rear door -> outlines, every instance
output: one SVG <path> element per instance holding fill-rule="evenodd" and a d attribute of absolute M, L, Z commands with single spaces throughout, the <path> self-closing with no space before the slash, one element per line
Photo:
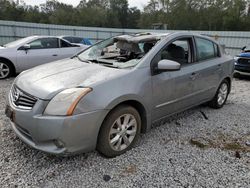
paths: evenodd
<path fill-rule="evenodd" d="M 211 99 L 214 96 L 218 86 L 220 83 L 220 78 L 222 77 L 223 71 L 223 58 L 220 57 L 220 54 L 218 45 L 212 41 L 209 40 L 204 38 L 196 37 L 195 40 L 197 50 L 196 67 L 196 73 L 195 77 L 196 81 L 195 88 L 196 97 L 199 101 L 200 102 L 204 102 Z"/>
<path fill-rule="evenodd" d="M 71 57 L 76 54 L 82 50 L 83 50 L 82 46 L 80 45 L 72 44 L 67 42 L 67 41 L 59 39 L 60 43 L 59 41 L 60 47 L 59 52 L 59 56 L 61 59 Z"/>

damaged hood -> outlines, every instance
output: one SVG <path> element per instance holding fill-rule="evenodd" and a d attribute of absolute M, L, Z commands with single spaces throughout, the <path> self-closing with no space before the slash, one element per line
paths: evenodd
<path fill-rule="evenodd" d="M 82 62 L 75 58 L 73 59 L 66 59 L 62 60 L 36 67 L 22 73 L 16 78 L 15 83 L 20 89 L 26 92 L 31 95 L 44 100 L 48 100 L 54 97 L 58 93 L 63 90 L 68 88 L 81 87 L 94 87 L 95 85 L 108 80 L 114 77 L 118 76 L 127 72 L 129 70 L 126 70 L 111 68 L 96 64 L 91 64 Z"/>

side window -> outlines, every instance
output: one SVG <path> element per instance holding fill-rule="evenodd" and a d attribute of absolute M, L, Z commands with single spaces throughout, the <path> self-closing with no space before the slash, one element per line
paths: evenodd
<path fill-rule="evenodd" d="M 72 43 L 73 41 L 72 37 L 63 37 L 63 39 L 68 41 L 68 42 Z"/>
<path fill-rule="evenodd" d="M 200 38 L 196 38 L 197 54 L 199 62 L 200 61 L 201 61 L 214 58 L 219 56 L 218 47 L 214 42 L 204 39 Z"/>
<path fill-rule="evenodd" d="M 74 37 L 73 39 L 73 43 L 80 43 L 84 40 L 83 39 L 78 37 Z"/>
<path fill-rule="evenodd" d="M 191 43 L 191 39 L 187 38 L 183 39 L 179 39 L 175 41 L 170 44 L 164 49 L 161 51 L 161 55 L 160 60 L 166 59 L 178 62 L 181 64 L 187 64 L 192 62 L 192 58 Z"/>
<path fill-rule="evenodd" d="M 59 48 L 58 41 L 58 39 L 56 38 L 41 38 L 43 39 L 38 39 L 29 43 L 30 47 L 30 49 L 46 49 L 55 48 Z"/>
<path fill-rule="evenodd" d="M 60 40 L 60 44 L 61 48 L 65 48 L 72 47 L 74 46 L 69 43 L 63 40 Z"/>

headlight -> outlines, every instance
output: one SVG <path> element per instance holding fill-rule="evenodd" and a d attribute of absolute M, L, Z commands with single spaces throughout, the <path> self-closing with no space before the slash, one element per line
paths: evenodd
<path fill-rule="evenodd" d="M 58 94 L 50 101 L 45 110 L 44 114 L 49 115 L 66 116 L 70 116 L 73 114 L 74 110 L 81 99 L 90 92 L 93 90 L 90 88 L 73 88 L 71 89 L 67 89 L 63 91 Z"/>
<path fill-rule="evenodd" d="M 241 57 L 236 57 L 238 56 L 234 57 L 234 60 L 237 61 L 239 61 L 237 60 Z"/>

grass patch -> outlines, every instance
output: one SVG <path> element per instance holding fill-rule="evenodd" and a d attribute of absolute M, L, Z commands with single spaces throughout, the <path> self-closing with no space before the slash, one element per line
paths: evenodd
<path fill-rule="evenodd" d="M 225 143 L 224 145 L 224 149 L 227 150 L 245 150 L 245 148 L 238 143 L 232 143 L 234 142 L 230 143 Z"/>
<path fill-rule="evenodd" d="M 191 139 L 190 142 L 190 144 L 203 149 L 207 147 L 208 147 L 208 145 L 203 143 L 200 141 L 195 139 Z"/>
<path fill-rule="evenodd" d="M 248 138 L 249 137 L 244 137 L 244 136 L 238 139 L 232 139 L 231 137 L 220 133 L 221 134 L 218 134 L 217 138 L 209 140 L 210 139 L 200 138 L 193 138 L 189 141 L 190 143 L 190 144 L 202 149 L 212 148 L 216 149 L 217 148 L 224 150 L 231 151 L 246 152 L 250 152 L 250 147 L 244 144 Z"/>

